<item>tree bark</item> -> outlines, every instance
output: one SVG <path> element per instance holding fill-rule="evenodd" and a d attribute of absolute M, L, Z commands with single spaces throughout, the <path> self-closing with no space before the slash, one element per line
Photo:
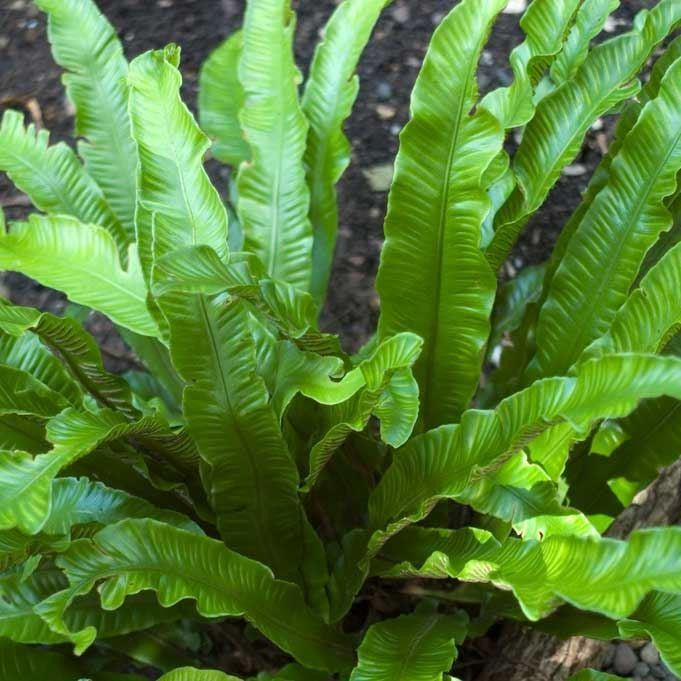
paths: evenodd
<path fill-rule="evenodd" d="M 589 667 L 598 668 L 602 666 L 608 654 L 609 644 L 581 637 L 562 640 L 517 624 L 508 624 L 504 630 L 498 644 L 498 653 L 485 667 L 477 681 L 564 681 L 579 670 Z M 646 527 L 681 524 L 681 459 L 663 472 L 657 480 L 636 498 L 634 503 L 619 516 L 607 533 L 610 537 L 625 538 L 634 530 Z"/>

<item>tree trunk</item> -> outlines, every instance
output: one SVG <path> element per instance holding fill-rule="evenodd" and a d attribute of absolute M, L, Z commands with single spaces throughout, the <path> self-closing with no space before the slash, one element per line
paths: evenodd
<path fill-rule="evenodd" d="M 477 681 L 564 681 L 579 670 L 587 667 L 600 668 L 608 655 L 608 644 L 581 637 L 562 640 L 517 624 L 508 624 L 499 640 L 498 652 L 483 670 Z M 638 528 L 681 524 L 681 459 L 661 473 L 657 481 L 636 497 L 634 503 L 619 516 L 607 533 L 611 537 L 624 538 Z"/>

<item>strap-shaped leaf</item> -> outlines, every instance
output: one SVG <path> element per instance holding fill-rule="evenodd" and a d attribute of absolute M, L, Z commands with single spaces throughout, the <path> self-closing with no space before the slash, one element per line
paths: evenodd
<path fill-rule="evenodd" d="M 101 445 L 129 437 L 137 438 L 143 443 L 155 445 L 165 453 L 175 454 L 173 435 L 156 417 L 146 417 L 131 423 L 120 414 L 109 410 L 101 410 L 97 413 L 81 412 L 69 408 L 49 421 L 47 428 L 47 438 L 53 445 L 52 451 L 34 457 L 22 452 L 3 452 L 0 456 L 0 528 L 7 529 L 15 527 L 27 534 L 34 534 L 43 529 L 50 516 L 53 502 L 52 495 L 52 481 L 61 470 L 72 465 Z"/>
<path fill-rule="evenodd" d="M 575 437 L 587 435 L 593 423 L 607 417 L 618 418 L 629 414 L 640 400 L 665 394 L 675 397 L 681 393 L 681 361 L 671 358 L 632 354 L 608 356 L 582 364 L 576 377 L 546 379 L 502 401 L 495 411 L 470 410 L 464 413 L 460 424 L 443 426 L 411 439 L 394 457 L 393 462 L 369 498 L 369 532 L 361 531 L 351 533 L 344 539 L 344 554 L 337 564 L 331 583 L 333 588 L 332 613 L 340 617 L 351 604 L 354 595 L 364 581 L 370 560 L 389 538 L 407 526 L 424 518 L 442 498 L 463 500 L 472 483 L 494 473 L 521 448 L 528 445 L 552 425 L 567 421 Z M 531 532 L 535 528 L 528 526 L 525 531 Z"/>
<path fill-rule="evenodd" d="M 386 240 L 377 281 L 382 304 L 379 332 L 381 339 L 408 330 L 425 338 L 424 350 L 414 369 L 421 391 L 421 416 L 425 428 L 456 420 L 468 405 L 477 384 L 490 325 L 489 320 L 497 282 L 480 249 L 482 223 L 489 208 L 489 200 L 482 186 L 482 175 L 503 146 L 503 131 L 497 120 L 482 108 L 471 116 L 477 97 L 475 68 L 492 25 L 505 3 L 501 0 L 465 0 L 456 6 L 435 32 L 412 96 L 412 119 L 403 130 L 385 226 Z"/>
<path fill-rule="evenodd" d="M 123 380 L 107 372 L 104 368 L 99 350 L 93 338 L 74 319 L 57 317 L 49 313 L 43 313 L 36 309 L 11 305 L 0 305 L 0 329 L 12 337 L 23 339 L 30 338 L 28 331 L 49 348 L 61 359 L 71 376 L 91 395 L 103 406 L 117 410 L 133 418 L 139 414 L 131 402 L 132 398 L 129 388 Z M 65 383 L 60 375 L 47 359 L 41 359 L 56 375 L 56 382 L 48 381 L 43 371 L 33 364 L 30 370 L 35 377 L 73 401 L 74 391 Z M 26 353 L 31 348 L 24 343 L 21 347 Z"/>
<path fill-rule="evenodd" d="M 154 293 L 159 296 L 175 291 L 213 295 L 226 293 L 251 302 L 260 310 L 267 320 L 275 325 L 283 335 L 293 339 L 300 345 L 307 348 L 313 341 L 315 335 L 321 335 L 316 330 L 316 307 L 310 295 L 282 282 L 258 278 L 258 274 L 251 271 L 250 262 L 237 259 L 243 254 L 231 254 L 229 263 L 225 264 L 212 248 L 205 246 L 180 248 L 156 260 Z"/>
<path fill-rule="evenodd" d="M 624 352 L 659 352 L 664 348 L 681 321 L 681 244 L 677 244 L 652 268 L 618 311 L 607 334 L 593 342 L 584 352 L 583 357 L 587 358 L 601 354 Z"/>
<path fill-rule="evenodd" d="M 646 252 L 661 233 L 671 227 L 672 217 L 663 204 L 663 199 L 675 191 L 678 171 L 681 167 L 681 58 L 669 70 L 662 82 L 659 96 L 645 107 L 637 123 L 624 141 L 621 151 L 611 165 L 609 183 L 596 197 L 570 241 L 563 259 L 553 278 L 547 299 L 541 311 L 537 331 L 537 364 L 543 376 L 564 373 L 579 356 L 584 348 L 608 329 L 634 282 Z M 597 260 L 606 257 L 607 267 L 598 267 Z"/>
<path fill-rule="evenodd" d="M 170 606 L 184 599 L 194 599 L 199 613 L 205 617 L 244 616 L 272 641 L 307 666 L 330 671 L 347 669 L 353 665 L 353 652 L 346 637 L 322 622 L 306 607 L 300 590 L 292 584 L 276 580 L 265 566 L 231 551 L 220 542 L 148 520 L 130 520 L 104 529 L 91 540 L 76 541 L 58 561 L 69 579 L 70 587 L 43 602 L 37 610 L 55 632 L 66 635 L 75 643 L 77 652 L 88 648 L 98 633 L 92 627 L 70 632 L 63 618 L 75 596 L 89 592 L 99 580 L 103 609 L 114 610 L 122 605 L 127 595 L 150 589 L 156 591 L 161 605 Z"/>
<path fill-rule="evenodd" d="M 601 32 L 609 15 L 620 5 L 620 0 L 584 0 L 578 10 L 574 24 L 569 33 L 562 50 L 551 66 L 550 73 L 550 79 L 555 86 L 559 86 L 574 76 L 587 57 L 591 41 Z"/>
<path fill-rule="evenodd" d="M 218 160 L 238 168 L 241 163 L 250 159 L 250 148 L 244 137 L 239 119 L 239 114 L 245 97 L 243 88 L 238 78 L 238 66 L 243 47 L 243 33 L 237 30 L 211 53 L 201 66 L 199 77 L 198 105 L 200 126 L 214 141 L 210 152 Z"/>
<path fill-rule="evenodd" d="M 335 186 L 350 162 L 350 146 L 343 130 L 343 124 L 350 114 L 359 90 L 359 79 L 355 72 L 359 60 L 382 10 L 391 0 L 343 0 L 335 10 L 325 26 L 322 39 L 316 48 L 302 100 L 302 110 L 310 123 L 304 160 L 307 168 L 307 181 L 310 192 L 310 218 L 314 232 L 312 263 L 311 293 L 319 302 L 325 298 L 335 247 L 338 225 L 338 212 Z"/>
<path fill-rule="evenodd" d="M 525 40 L 511 52 L 510 61 L 514 76 L 514 81 L 510 86 L 494 90 L 483 99 L 481 105 L 493 114 L 506 130 L 526 124 L 534 116 L 534 88 L 540 80 L 545 67 L 550 58 L 559 53 L 582 0 L 534 0 L 521 19 L 520 25 L 526 36 Z"/>
<path fill-rule="evenodd" d="M 415 383 L 411 369 L 419 354 L 423 341 L 413 334 L 404 333 L 382 342 L 371 356 L 346 375 L 337 386 L 357 384 L 357 388 L 343 400 L 333 401 L 325 400 L 323 394 L 319 393 L 315 396 L 311 391 L 300 390 L 303 394 L 330 408 L 320 410 L 319 419 L 323 435 L 312 447 L 309 457 L 309 468 L 303 489 L 308 492 L 314 485 L 335 452 L 352 432 L 360 432 L 365 429 L 372 414 L 380 419 L 381 440 L 394 447 L 401 447 L 410 436 L 418 415 L 418 387 Z M 329 394 L 338 393 L 338 388 Z"/>
<path fill-rule="evenodd" d="M 0 268 L 21 272 L 45 285 L 62 291 L 73 301 L 101 312 L 117 323 L 141 335 L 158 336 L 158 329 L 146 307 L 146 289 L 134 249 L 132 249 L 127 270 L 122 268 L 116 246 L 110 234 L 101 227 L 82 223 L 74 218 L 63 216 L 44 216 L 32 215 L 26 223 L 14 223 L 10 234 L 0 233 Z"/>
<path fill-rule="evenodd" d="M 580 512 L 562 505 L 557 486 L 541 466 L 528 463 L 525 453 L 518 453 L 513 456 L 496 471 L 472 483 L 458 497 L 459 502 L 467 504 L 478 511 L 510 523 L 519 534 L 531 538 L 538 538 L 554 534 L 591 535 L 597 534 L 594 528 Z"/>
<path fill-rule="evenodd" d="M 49 15 L 48 35 L 56 61 L 67 71 L 63 78 L 69 96 L 76 108 L 76 135 L 85 139 L 79 146 L 79 151 L 85 160 L 88 171 L 100 186 L 111 208 L 123 227 L 129 243 L 135 240 L 134 214 L 136 201 L 135 178 L 137 159 L 134 143 L 131 138 L 127 102 L 127 86 L 125 80 L 127 64 L 115 30 L 99 11 L 92 0 L 37 0 L 37 5 Z"/>
<path fill-rule="evenodd" d="M 170 45 L 163 50 L 149 51 L 131 62 L 128 77 L 130 89 L 130 111 L 133 133 L 140 157 L 139 178 L 139 200 L 142 208 L 153 214 L 153 254 L 140 247 L 140 258 L 146 278 L 150 276 L 152 255 L 156 258 L 185 245 L 209 245 L 223 258 L 227 252 L 227 214 L 217 191 L 211 183 L 203 166 L 203 156 L 209 146 L 209 141 L 199 128 L 180 96 L 181 75 L 178 70 L 180 52 L 178 46 Z M 138 238 L 148 244 L 149 235 L 138 234 Z"/>
<path fill-rule="evenodd" d="M 46 418 L 54 416 L 67 407 L 68 403 L 60 394 L 54 391 L 38 380 L 26 371 L 9 366 L 0 364 L 0 415 L 25 415 Z"/>
<path fill-rule="evenodd" d="M 15 570 L 0 577 L 0 636 L 18 643 L 51 644 L 65 642 L 69 638 L 51 631 L 48 625 L 36 612 L 36 606 L 45 599 L 68 587 L 68 583 L 61 571 L 53 567 L 40 567 L 27 577 Z M 77 602 L 68 612 L 67 619 L 69 627 L 76 629 L 91 625 L 97 627 L 100 638 L 109 638 L 147 629 L 162 623 L 176 621 L 183 617 L 195 616 L 195 611 L 187 603 L 170 609 L 162 608 L 152 593 L 142 593 L 135 596 L 120 609 L 113 611 L 103 611 L 95 595 L 89 595 Z"/>
<path fill-rule="evenodd" d="M 643 636 L 649 636 L 653 641 L 666 665 L 677 674 L 681 674 L 681 597 L 662 593 L 651 593 L 629 618 L 618 623 L 620 634 L 628 638 L 637 638 Z"/>
<path fill-rule="evenodd" d="M 188 427 L 207 466 L 205 477 L 209 499 L 216 513 L 219 531 L 229 546 L 270 566 L 278 577 L 298 578 L 303 554 L 301 509 L 297 495 L 298 475 L 294 461 L 288 451 L 263 381 L 257 376 L 254 343 L 251 335 L 247 307 L 241 302 L 219 304 L 203 296 L 174 294 L 161 301 L 171 328 L 171 350 L 174 363 L 188 385 L 184 393 L 183 409 Z"/>
<path fill-rule="evenodd" d="M 159 681 L 240 681 L 237 677 L 218 671 L 204 670 L 199 670 L 194 668 L 186 667 L 174 670 L 160 677 Z"/>
<path fill-rule="evenodd" d="M 630 415 L 617 423 L 618 432 L 623 441 L 608 457 L 592 453 L 584 458 L 574 458 L 568 467 L 568 479 L 571 483 L 571 496 L 575 505 L 586 512 L 607 514 L 613 517 L 633 501 L 634 496 L 657 478 L 662 469 L 678 460 L 681 444 L 681 403 L 675 399 L 665 397 L 645 401 Z M 588 475 L 579 475 L 583 465 L 588 466 Z M 612 485 L 615 481 L 619 483 L 616 488 Z"/>
<path fill-rule="evenodd" d="M 303 161 L 308 126 L 298 100 L 298 85 L 300 76 L 293 59 L 292 43 L 296 17 L 290 8 L 290 0 L 252 0 L 246 7 L 243 29 L 244 46 L 239 69 L 239 79 L 245 91 L 245 101 L 240 115 L 241 125 L 252 151 L 251 163 L 241 166 L 238 177 L 238 214 L 243 227 L 246 248 L 257 255 L 271 278 L 283 281 L 303 290 L 309 290 L 311 274 L 312 229 L 309 218 L 309 190 L 306 183 Z"/>
<path fill-rule="evenodd" d="M 127 258 L 127 248 L 131 238 L 108 204 L 100 188 L 88 174 L 72 150 L 63 142 L 50 147 L 48 131 L 37 131 L 34 125 L 24 127 L 22 114 L 8 109 L 3 116 L 0 126 L 0 169 L 5 171 L 19 189 L 26 193 L 37 208 L 49 214 L 59 214 L 70 215 L 85 223 L 96 224 L 106 229 L 115 240 L 121 259 Z"/>
<path fill-rule="evenodd" d="M 679 571 L 681 540 L 681 528 L 659 528 L 634 532 L 627 541 L 591 537 L 551 536 L 540 542 L 508 539 L 501 545 L 489 537 L 465 535 L 471 530 L 454 531 L 411 527 L 396 536 L 381 550 L 381 560 L 394 566 L 379 568 L 381 574 L 395 576 L 414 574 L 443 578 L 447 577 L 476 582 L 491 582 L 500 587 L 512 589 L 527 618 L 537 620 L 546 616 L 563 602 L 616 619 L 627 617 L 637 609 L 647 594 L 657 589 L 672 594 L 681 594 L 681 577 Z"/>
<path fill-rule="evenodd" d="M 30 417 L 25 417 L 14 415 L 0 416 L 0 449 L 11 451 L 17 450 L 33 453 L 37 453 L 45 450 L 48 446 L 44 438 L 44 426 L 39 422 Z"/>
<path fill-rule="evenodd" d="M 62 552 L 68 548 L 72 536 L 130 518 L 151 518 L 192 532 L 203 533 L 195 523 L 180 513 L 160 509 L 143 499 L 84 478 L 58 478 L 52 482 L 52 502 L 49 515 L 38 535 L 26 535 L 17 530 L 5 530 L 0 533 L 0 563 L 12 564 L 21 562 L 38 553 Z"/>
<path fill-rule="evenodd" d="M 494 239 L 487 249 L 487 257 L 495 270 L 502 264 L 529 218 L 543 202 L 565 166 L 573 160 L 581 147 L 585 134 L 596 119 L 638 91 L 638 82 L 630 83 L 642 67 L 654 49 L 681 21 L 681 7 L 676 0 L 661 0 L 654 9 L 641 15 L 630 33 L 614 38 L 594 48 L 573 78 L 543 99 L 537 107 L 536 114 L 524 132 L 523 140 L 515 156 L 513 165 L 519 184 L 496 216 Z"/>
<path fill-rule="evenodd" d="M 47 650 L 16 644 L 8 641 L 0 640 L 0 681 L 15 681 L 20 678 L 26 681 L 43 681 L 48 675 L 55 681 L 72 681 L 81 677 L 85 670 L 79 661 Z"/>
<path fill-rule="evenodd" d="M 368 630 L 358 650 L 358 665 L 351 674 L 350 681 L 441 681 L 444 672 L 450 671 L 457 656 L 456 642 L 461 643 L 465 637 L 468 619 L 464 612 L 452 615 L 441 615 L 437 613 L 415 613 L 373 624 Z"/>
<path fill-rule="evenodd" d="M 681 56 L 681 36 L 672 42 L 654 64 L 649 81 L 644 87 L 637 99 L 628 101 L 619 119 L 607 152 L 600 161 L 590 180 L 581 202 L 561 231 L 557 242 L 548 263 L 541 300 L 542 305 L 547 296 L 553 277 L 565 254 L 569 242 L 597 195 L 608 183 L 612 162 L 619 152 L 627 136 L 636 123 L 644 105 L 658 95 L 661 81 L 669 67 Z M 666 252 L 666 248 L 661 252 Z"/>
<path fill-rule="evenodd" d="M 541 381 L 501 402 L 495 412 L 469 411 L 464 414 L 460 425 L 441 427 L 413 439 L 399 452 L 370 499 L 370 520 L 373 528 L 383 528 L 390 523 L 393 531 L 427 515 L 443 491 L 443 496 L 455 498 L 464 493 L 474 475 L 480 475 L 489 467 L 497 468 L 511 454 L 535 438 L 550 425 L 566 420 L 578 432 L 587 433 L 592 423 L 603 418 L 624 416 L 634 409 L 639 400 L 666 394 L 676 397 L 681 389 L 681 362 L 675 358 L 640 355 L 611 355 L 582 364 L 575 378 L 558 378 Z"/>
<path fill-rule="evenodd" d="M 83 399 L 83 393 L 81 389 L 58 358 L 35 336 L 27 334 L 17 338 L 0 332 L 0 362 L 12 368 L 28 372 L 35 379 L 61 395 L 72 406 L 81 406 Z"/>

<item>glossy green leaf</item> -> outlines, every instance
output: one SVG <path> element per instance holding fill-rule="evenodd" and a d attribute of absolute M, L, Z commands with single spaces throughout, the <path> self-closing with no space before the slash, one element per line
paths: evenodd
<path fill-rule="evenodd" d="M 607 334 L 593 342 L 586 350 L 583 356 L 587 357 L 616 352 L 659 352 L 665 347 L 681 321 L 681 245 L 677 244 L 660 259 L 651 269 L 617 312 Z"/>
<path fill-rule="evenodd" d="M 561 50 L 565 38 L 582 0 L 534 0 L 521 19 L 520 25 L 526 36 L 525 40 L 511 52 L 510 61 L 514 76 L 514 81 L 510 86 L 494 90 L 483 99 L 481 105 L 493 114 L 502 124 L 505 129 L 517 127 L 525 124 L 534 116 L 534 90 L 548 61 Z"/>
<path fill-rule="evenodd" d="M 161 448 L 164 453 L 174 453 L 172 435 L 156 417 L 145 417 L 135 422 L 128 422 L 121 414 L 108 410 L 101 410 L 97 413 L 76 411 L 70 407 L 49 421 L 47 427 L 47 438 L 54 447 L 48 452 L 34 457 L 22 452 L 3 452 L 0 456 L 0 528 L 7 529 L 15 527 L 28 534 L 34 534 L 40 531 L 48 521 L 53 503 L 52 494 L 52 481 L 59 472 L 103 445 L 128 437 L 138 438 L 142 443 L 150 441 Z M 170 440 L 170 446 L 162 447 Z"/>
<path fill-rule="evenodd" d="M 594 200 L 571 239 L 564 257 L 553 278 L 547 299 L 540 314 L 537 332 L 537 365 L 543 376 L 566 372 L 588 344 L 606 332 L 634 282 L 646 252 L 661 233 L 671 227 L 671 215 L 663 205 L 663 199 L 676 191 L 676 174 L 681 167 L 681 59 L 670 68 L 663 80 L 659 96 L 645 107 L 637 123 L 624 141 L 622 149 L 611 165 L 609 182 Z M 599 258 L 607 257 L 608 267 L 598 267 Z"/>
<path fill-rule="evenodd" d="M 608 17 L 620 4 L 620 0 L 584 0 L 581 4 L 576 15 L 574 24 L 569 33 L 562 50 L 551 66 L 550 77 L 553 85 L 558 86 L 572 78 L 587 58 L 591 42 L 602 30 Z"/>
<path fill-rule="evenodd" d="M 454 531 L 412 527 L 406 529 L 389 542 L 381 551 L 381 574 L 392 576 L 415 574 L 440 578 L 450 577 L 473 582 L 491 582 L 499 587 L 512 589 L 527 618 L 536 620 L 546 616 L 564 601 L 581 609 L 597 612 L 612 618 L 626 618 L 637 609 L 646 595 L 655 590 L 676 594 L 681 592 L 678 563 L 680 559 L 681 528 L 659 528 L 634 532 L 627 541 L 569 536 L 551 536 L 540 542 L 508 539 L 501 544 L 483 535 L 472 537 L 469 530 Z M 462 541 L 466 541 L 466 549 L 462 551 Z"/>
<path fill-rule="evenodd" d="M 0 635 L 15 642 L 26 643 L 52 644 L 66 642 L 68 638 L 51 630 L 46 622 L 37 614 L 36 609 L 40 602 L 67 587 L 68 583 L 61 571 L 53 567 L 40 567 L 28 577 L 23 577 L 20 572 L 6 573 L 0 578 Z M 184 616 L 192 616 L 192 609 L 185 604 L 169 609 L 161 607 L 153 594 L 147 592 L 133 596 L 121 609 L 113 611 L 103 611 L 94 593 L 78 600 L 65 616 L 69 627 L 77 629 L 96 625 L 100 638 L 107 638 L 147 629 L 160 623 L 176 621 Z"/>
<path fill-rule="evenodd" d="M 165 50 L 149 51 L 131 62 L 128 78 L 133 136 L 137 144 L 140 161 L 138 177 L 139 200 L 142 208 L 153 215 L 153 254 L 149 251 L 149 235 L 137 233 L 140 244 L 140 258 L 146 278 L 150 276 L 152 260 L 185 245 L 209 245 L 222 257 L 227 254 L 227 214 L 216 189 L 212 185 L 203 166 L 203 156 L 209 146 L 209 141 L 199 128 L 180 96 L 181 75 L 178 70 L 180 51 L 176 45 L 168 45 Z M 138 230 L 147 227 L 138 222 Z"/>
<path fill-rule="evenodd" d="M 640 86 L 637 81 L 631 82 L 655 48 L 681 21 L 681 7 L 676 0 L 661 0 L 652 10 L 640 16 L 631 32 L 612 39 L 594 48 L 573 77 L 539 103 L 534 117 L 525 130 L 522 142 L 514 158 L 513 169 L 518 179 L 518 186 L 496 216 L 494 239 L 487 249 L 487 256 L 494 269 L 498 268 L 506 258 L 530 216 L 538 209 L 559 177 L 563 168 L 575 159 L 587 131 L 597 118 L 637 92 Z"/>
<path fill-rule="evenodd" d="M 107 372 L 104 368 L 99 350 L 93 338 L 73 319 L 57 317 L 49 313 L 43 313 L 33 308 L 10 305 L 0 305 L 0 329 L 15 338 L 25 338 L 29 332 L 38 338 L 60 358 L 71 376 L 93 397 L 103 406 L 118 410 L 132 417 L 139 415 L 131 403 L 131 395 L 129 389 L 123 380 Z M 34 376 L 54 389 L 59 391 L 71 401 L 75 401 L 73 388 L 64 382 L 62 375 L 53 369 L 50 362 L 48 366 L 56 375 L 55 381 L 48 381 L 44 371 L 38 371 L 34 364 L 32 371 Z"/>
<path fill-rule="evenodd" d="M 557 486 L 541 466 L 530 464 L 522 452 L 513 456 L 496 471 L 473 482 L 456 498 L 460 502 L 469 505 L 478 511 L 510 523 L 520 535 L 531 538 L 538 538 L 555 534 L 588 535 L 597 535 L 596 531 L 580 512 L 562 505 Z"/>
<path fill-rule="evenodd" d="M 425 516 L 437 500 L 444 497 L 458 499 L 475 477 L 495 470 L 516 451 L 530 442 L 551 425 L 564 421 L 569 422 L 575 432 L 587 434 L 592 423 L 603 418 L 625 416 L 634 409 L 640 400 L 665 394 L 675 397 L 681 389 L 681 362 L 675 359 L 642 355 L 612 355 L 582 364 L 575 378 L 555 378 L 537 382 L 529 388 L 502 401 L 494 412 L 467 411 L 462 418 L 461 424 L 444 426 L 412 439 L 396 456 L 371 498 L 369 507 L 371 526 L 377 529 L 388 527 L 388 534 Z"/>
<path fill-rule="evenodd" d="M 114 610 L 121 606 L 127 595 L 150 589 L 156 591 L 161 605 L 170 606 L 184 599 L 194 599 L 199 613 L 205 617 L 244 616 L 272 641 L 308 667 L 329 670 L 346 670 L 353 664 L 353 653 L 346 637 L 325 624 L 308 609 L 298 588 L 292 584 L 276 580 L 267 568 L 228 549 L 220 542 L 151 521 L 125 521 L 102 530 L 93 539 L 76 542 L 58 561 L 70 581 L 69 588 L 49 598 L 38 607 L 38 611 L 55 632 L 67 635 L 75 644 L 78 652 L 91 645 L 97 633 L 93 626 L 70 632 L 63 617 L 75 597 L 90 591 L 99 580 L 103 609 Z"/>
<path fill-rule="evenodd" d="M 243 50 L 239 70 L 239 79 L 245 91 L 245 100 L 240 116 L 241 125 L 252 152 L 251 163 L 241 166 L 237 181 L 239 194 L 238 212 L 245 236 L 245 248 L 258 256 L 270 277 L 293 285 L 305 291 L 309 290 L 311 274 L 312 229 L 309 218 L 309 191 L 306 184 L 303 160 L 308 126 L 298 100 L 299 73 L 293 59 L 292 47 L 295 18 L 288 0 L 251 0 L 246 7 L 243 29 Z"/>
<path fill-rule="evenodd" d="M 219 671 L 201 670 L 188 667 L 174 670 L 160 677 L 159 681 L 240 681 L 237 677 L 229 675 Z"/>
<path fill-rule="evenodd" d="M 300 376 L 295 390 L 329 408 L 320 410 L 318 417 L 320 424 L 318 429 L 322 434 L 310 451 L 308 472 L 303 489 L 308 492 L 314 485 L 336 450 L 340 447 L 351 432 L 359 432 L 365 429 L 371 416 L 376 416 L 380 421 L 381 440 L 392 446 L 401 447 L 411 435 L 418 413 L 418 389 L 410 369 L 419 355 L 423 343 L 415 334 L 402 333 L 381 343 L 371 355 L 337 382 L 330 381 L 327 374 L 319 374 L 316 385 Z M 297 377 L 289 371 L 288 381 Z M 286 367 L 286 362 L 280 362 L 280 367 Z"/>
<path fill-rule="evenodd" d="M 658 650 L 665 664 L 676 674 L 681 674 L 681 597 L 663 593 L 653 593 L 648 596 L 628 619 L 619 622 L 620 634 L 628 638 L 650 637 Z"/>
<path fill-rule="evenodd" d="M 48 418 L 54 416 L 67 407 L 68 403 L 60 394 L 52 390 L 35 378 L 28 372 L 5 365 L 0 364 L 0 415 L 27 415 Z"/>
<path fill-rule="evenodd" d="M 72 301 L 99 311 L 115 322 L 141 335 L 158 336 L 158 329 L 146 307 L 146 289 L 134 248 L 130 252 L 128 269 L 123 269 L 113 238 L 104 228 L 80 222 L 74 218 L 63 216 L 50 217 L 31 215 L 28 222 L 14 224 L 9 234 L 0 233 L 0 268 L 19 272 L 37 280 L 44 285 L 63 291 Z"/>
<path fill-rule="evenodd" d="M 17 188 L 26 193 L 37 208 L 51 215 L 69 215 L 85 223 L 96 224 L 106 229 L 112 235 L 122 259 L 127 258 L 127 246 L 130 242 L 130 236 L 108 204 L 100 188 L 88 174 L 73 151 L 64 142 L 49 147 L 49 133 L 44 130 L 37 131 L 34 124 L 24 128 L 23 115 L 16 111 L 8 110 L 4 113 L 0 127 L 0 169 L 6 172 Z"/>
<path fill-rule="evenodd" d="M 92 0 L 37 0 L 36 4 L 49 15 L 48 34 L 55 60 L 67 71 L 63 78 L 68 94 L 76 109 L 76 135 L 84 139 L 79 145 L 79 152 L 83 156 L 89 173 L 100 186 L 111 208 L 124 229 L 128 243 L 135 240 L 134 216 L 136 196 L 135 183 L 137 157 L 131 136 L 127 104 L 128 91 L 125 80 L 127 65 L 120 42 L 113 27 L 102 15 Z M 85 222 L 92 222 L 88 219 L 81 218 Z"/>
<path fill-rule="evenodd" d="M 382 305 L 378 336 L 384 338 L 408 330 L 425 338 L 424 350 L 414 370 L 421 390 L 421 419 L 425 429 L 456 420 L 470 401 L 478 381 L 490 325 L 489 319 L 497 284 L 480 248 L 482 223 L 489 209 L 489 200 L 482 185 L 482 176 L 503 145 L 503 132 L 499 122 L 483 108 L 471 115 L 477 96 L 475 68 L 495 18 L 504 6 L 503 0 L 466 0 L 455 7 L 436 31 L 411 98 L 412 119 L 403 130 L 385 226 L 386 237 L 377 282 Z"/>
<path fill-rule="evenodd" d="M 0 681 L 15 681 L 20 678 L 26 681 L 43 681 L 48 676 L 55 681 L 71 681 L 82 678 L 82 674 L 86 673 L 79 661 L 47 650 L 17 644 L 6 641 L 0 639 Z"/>
<path fill-rule="evenodd" d="M 461 643 L 466 635 L 467 616 L 461 613 L 453 615 L 425 614 L 415 613 L 373 624 L 368 630 L 358 650 L 359 661 L 349 681 L 441 681 L 443 672 L 450 671 L 457 654 L 456 643 Z"/>
<path fill-rule="evenodd" d="M 244 137 L 239 119 L 239 113 L 244 101 L 244 90 L 238 78 L 238 66 L 243 47 L 243 34 L 238 30 L 217 47 L 202 64 L 199 79 L 198 109 L 200 127 L 214 140 L 210 151 L 216 159 L 238 168 L 242 161 L 249 161 L 251 153 L 249 145 Z"/>
<path fill-rule="evenodd" d="M 570 681 L 624 681 L 621 677 L 591 669 L 587 669 L 579 672 L 571 677 L 570 676 Z"/>
<path fill-rule="evenodd" d="M 309 123 L 307 145 L 304 158 L 310 195 L 310 219 L 314 233 L 312 260 L 311 294 L 321 302 L 326 293 L 335 247 L 338 224 L 338 210 L 335 186 L 350 162 L 350 145 L 343 131 L 343 124 L 350 114 L 359 90 L 359 79 L 355 72 L 359 60 L 382 10 L 391 0 L 343 0 L 335 10 L 323 30 L 323 37 L 316 47 L 302 99 L 302 109 Z"/>
<path fill-rule="evenodd" d="M 82 404 L 83 398 L 82 390 L 58 358 L 35 336 L 27 334 L 17 338 L 0 332 L 0 362 L 9 367 L 27 372 L 35 379 L 47 387 L 61 395 L 70 406 L 78 406 Z M 3 314 L 0 309 L 0 319 Z"/>
<path fill-rule="evenodd" d="M 278 577 L 300 580 L 299 570 L 304 556 L 300 503 L 297 496 L 298 472 L 282 435 L 264 383 L 256 374 L 255 347 L 251 334 L 247 307 L 240 301 L 222 305 L 203 296 L 175 294 L 162 302 L 171 330 L 171 350 L 174 363 L 188 384 L 184 394 L 183 409 L 188 428 L 207 467 L 204 476 L 210 502 L 216 514 L 221 535 L 229 546 L 270 566 Z"/>

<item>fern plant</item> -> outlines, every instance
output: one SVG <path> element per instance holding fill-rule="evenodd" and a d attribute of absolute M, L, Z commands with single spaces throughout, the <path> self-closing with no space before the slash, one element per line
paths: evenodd
<path fill-rule="evenodd" d="M 170 45 L 127 62 L 114 30 L 89 0 L 35 0 L 49 18 L 49 37 L 76 112 L 78 153 L 6 110 L 0 129 L 0 166 L 40 211 L 0 231 L 0 268 L 25 274 L 112 320 L 146 369 L 119 376 L 106 371 L 95 342 L 78 321 L 2 301 L 0 317 L 0 679 L 139 679 L 133 669 L 155 668 L 165 681 L 230 680 L 193 640 L 221 631 L 226 617 L 247 623 L 243 638 L 266 638 L 292 660 L 281 669 L 262 669 L 258 679 L 380 681 L 449 679 L 458 646 L 504 617 L 562 635 L 653 639 L 668 666 L 681 675 L 681 528 L 652 528 L 618 540 L 605 536 L 613 518 L 681 452 L 681 363 L 677 333 L 681 319 L 681 37 L 681 2 L 664 0 L 638 16 L 631 31 L 591 46 L 618 0 L 533 0 L 521 22 L 526 38 L 510 55 L 515 81 L 480 98 L 475 76 L 478 59 L 505 0 L 460 0 L 434 33 L 412 96 L 410 121 L 401 133 L 377 285 L 382 310 L 376 336 L 353 357 L 316 324 L 326 290 L 338 219 L 335 186 L 350 159 L 343 126 L 358 92 L 356 65 L 387 0 L 343 0 L 330 18 L 302 89 L 291 49 L 296 20 L 287 0 L 248 0 L 243 29 L 217 48 L 202 68 L 199 104 L 203 133 L 180 97 L 179 48 Z M 495 274 L 600 115 L 620 113 L 615 137 L 547 264 L 500 285 Z M 395 619 L 361 618 L 360 602 L 368 577 L 410 605 Z M 227 204 L 202 167 L 207 150 L 235 171 Z M 511 156 L 504 142 L 513 129 L 523 129 L 522 142 Z M 654 56 L 655 64 L 643 85 L 639 75 Z M 579 681 L 612 678 L 586 670 Z M 438 589 L 423 578 L 448 580 Z"/>

